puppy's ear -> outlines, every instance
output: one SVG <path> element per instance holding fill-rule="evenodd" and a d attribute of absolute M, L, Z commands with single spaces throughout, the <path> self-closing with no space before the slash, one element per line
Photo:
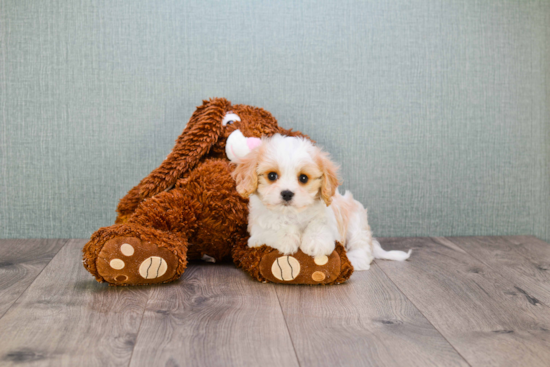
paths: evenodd
<path fill-rule="evenodd" d="M 323 200 L 328 207 L 331 203 L 334 195 L 339 184 L 338 173 L 338 168 L 330 159 L 328 153 L 319 150 L 316 161 L 317 161 L 317 164 L 322 172 L 320 195 Z"/>
<path fill-rule="evenodd" d="M 240 162 L 232 173 L 232 177 L 236 182 L 236 187 L 237 191 L 243 198 L 247 198 L 257 190 L 258 180 L 256 169 L 258 164 L 261 149 L 255 149 L 241 159 Z"/>

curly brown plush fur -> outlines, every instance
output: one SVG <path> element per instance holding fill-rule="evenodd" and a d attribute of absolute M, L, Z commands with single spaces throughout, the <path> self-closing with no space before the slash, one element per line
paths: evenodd
<path fill-rule="evenodd" d="M 175 146 L 164 162 L 122 198 L 117 208 L 118 215 L 114 225 L 102 228 L 95 232 L 83 249 L 84 266 L 99 281 L 116 285 L 147 284 L 172 281 L 180 277 L 186 267 L 188 259 L 198 259 L 206 255 L 219 261 L 230 256 L 234 245 L 245 243 L 248 236 L 246 229 L 248 212 L 247 201 L 238 194 L 231 173 L 234 167 L 225 156 L 226 138 L 238 128 L 246 137 L 270 136 L 276 133 L 295 136 L 302 133 L 280 128 L 272 115 L 263 109 L 244 105 L 233 105 L 226 99 L 216 98 L 204 102 L 193 114 L 182 134 L 177 138 Z M 236 263 L 260 280 L 253 269 L 257 264 L 249 259 L 256 258 L 259 253 L 255 250 L 248 253 L 243 247 L 236 247 L 232 257 Z M 225 127 L 220 123 L 228 112 L 236 113 L 241 120 Z M 132 255 L 121 249 L 124 244 L 131 245 Z M 348 260 L 342 252 L 342 259 Z"/>

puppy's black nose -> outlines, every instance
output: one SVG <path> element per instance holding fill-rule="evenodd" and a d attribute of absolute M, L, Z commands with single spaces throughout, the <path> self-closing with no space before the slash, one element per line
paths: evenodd
<path fill-rule="evenodd" d="M 288 190 L 285 190 L 281 192 L 282 199 L 288 202 L 289 201 L 293 198 L 294 194 L 294 193 Z"/>

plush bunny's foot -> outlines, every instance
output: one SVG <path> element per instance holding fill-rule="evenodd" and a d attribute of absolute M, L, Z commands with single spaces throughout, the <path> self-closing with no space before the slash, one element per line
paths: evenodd
<path fill-rule="evenodd" d="M 152 233 L 150 229 L 145 229 L 128 225 L 116 225 L 97 231 L 85 248 L 84 265 L 101 282 L 107 282 L 112 285 L 140 285 L 169 282 L 179 278 L 185 268 L 186 263 L 185 252 L 179 253 L 182 249 L 180 243 L 174 241 L 174 236 L 161 233 Z"/>
<path fill-rule="evenodd" d="M 344 247 L 338 242 L 334 251 L 328 256 L 311 257 L 300 250 L 291 255 L 285 255 L 270 247 L 266 246 L 251 248 L 239 242 L 234 248 L 233 257 L 236 264 L 259 281 L 267 281 L 276 283 L 289 284 L 326 285 L 343 283 L 350 277 L 353 271 L 353 267 L 348 259 Z"/>
<path fill-rule="evenodd" d="M 99 254 L 96 263 L 99 274 L 109 283 L 118 285 L 139 284 L 148 284 L 165 282 L 174 277 L 177 266 L 177 260 L 174 254 L 167 249 L 156 246 L 156 244 L 142 241 L 138 238 L 134 237 L 115 237 L 107 242 Z"/>
<path fill-rule="evenodd" d="M 328 256 L 322 256 L 312 257 L 299 250 L 290 256 L 283 255 L 277 251 L 273 251 L 264 256 L 259 264 L 260 268 L 260 273 L 268 280 L 275 283 L 292 284 L 307 284 L 311 285 L 320 284 L 339 284 L 348 278 L 341 278 L 338 282 L 337 280 L 341 274 L 343 262 L 340 253 L 334 251 Z"/>

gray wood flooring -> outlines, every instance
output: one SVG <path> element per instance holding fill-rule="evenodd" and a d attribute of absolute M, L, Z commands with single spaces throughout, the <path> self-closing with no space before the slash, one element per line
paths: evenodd
<path fill-rule="evenodd" d="M 397 238 L 379 239 L 385 249 L 415 249 L 408 262 L 375 261 L 370 271 L 355 273 L 347 283 L 336 286 L 319 287 L 264 284 L 257 282 L 230 264 L 192 264 L 180 280 L 171 284 L 139 287 L 110 287 L 96 282 L 83 268 L 80 257 L 85 240 L 0 240 L 0 366 L 263 366 L 550 366 L 550 245 L 534 237 L 513 236 L 509 237 Z"/>

